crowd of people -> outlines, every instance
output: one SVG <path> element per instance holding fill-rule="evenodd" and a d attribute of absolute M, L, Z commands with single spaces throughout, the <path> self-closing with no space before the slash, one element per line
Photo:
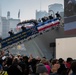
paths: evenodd
<path fill-rule="evenodd" d="M 58 59 L 53 60 L 49 60 L 45 57 L 39 58 L 41 57 L 34 58 L 31 54 L 29 57 L 25 55 L 24 56 L 22 55 L 17 55 L 15 56 L 11 54 L 10 53 L 8 50 L 7 56 L 4 51 L 1 51 L 0 54 L 0 75 L 53 75 L 54 74 L 59 75 L 57 74 L 62 75 L 63 71 L 58 69 L 61 69 L 61 64 Z M 44 22 L 48 20 L 48 17 L 44 17 L 40 20 L 39 18 L 38 22 L 41 22 L 42 19 L 42 22 Z M 8 32 L 10 35 L 11 36 L 15 35 L 14 34 L 13 30 L 12 30 Z M 27 28 L 23 26 L 21 27 L 22 31 L 23 31 Z M 57 18 L 60 18 L 60 16 L 57 12 L 56 14 Z M 53 19 L 53 16 L 51 15 L 50 14 L 49 19 Z M 67 69 L 65 70 L 68 71 L 68 67 L 65 67 Z M 63 60 L 62 63 L 63 64 L 64 60 L 63 59 L 60 60 Z M 64 74 L 66 75 L 67 73 L 67 72 Z M 35 22 L 34 22 L 35 24 L 37 23 Z M 65 66 L 65 63 L 64 65 Z"/>
<path fill-rule="evenodd" d="M 25 55 L 23 55 L 23 56 L 19 54 L 14 56 L 15 55 L 10 54 L 9 50 L 7 56 L 5 56 L 5 52 L 1 51 L 3 52 L 0 52 L 0 75 L 76 75 L 76 61 L 69 57 L 68 57 L 66 61 L 65 60 L 61 58 L 57 59 L 52 59 L 48 60 L 46 57 L 42 57 L 42 58 L 38 56 L 35 58 L 32 56 L 32 53 L 29 57 Z"/>

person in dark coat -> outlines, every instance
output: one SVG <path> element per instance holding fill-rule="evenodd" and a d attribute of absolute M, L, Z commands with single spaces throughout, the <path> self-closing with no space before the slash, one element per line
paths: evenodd
<path fill-rule="evenodd" d="M 44 16 L 41 20 L 43 21 L 41 22 L 45 22 L 46 21 Z"/>
<path fill-rule="evenodd" d="M 76 61 L 74 61 L 71 66 L 72 72 L 72 74 L 70 75 L 76 75 Z"/>
<path fill-rule="evenodd" d="M 12 30 L 8 32 L 10 35 L 11 36 L 15 35 L 14 34 L 13 30 Z"/>
<path fill-rule="evenodd" d="M 53 19 L 52 13 L 50 16 L 49 14 L 49 18 L 50 20 Z"/>
<path fill-rule="evenodd" d="M 25 65 L 25 72 L 24 70 L 25 75 L 28 75 L 29 73 L 29 68 L 28 57 L 27 56 L 23 56 L 23 61 L 22 61 Z"/>
<path fill-rule="evenodd" d="M 7 70 L 8 75 L 23 75 L 22 70 L 22 68 L 18 65 L 18 61 L 19 62 L 17 58 L 16 57 L 13 61 L 13 63 Z"/>
<path fill-rule="evenodd" d="M 25 31 L 26 29 L 26 27 L 24 25 L 21 27 L 22 31 Z"/>
<path fill-rule="evenodd" d="M 61 17 L 60 14 L 58 12 L 54 15 L 56 15 L 56 19 L 57 17 L 60 21 Z"/>

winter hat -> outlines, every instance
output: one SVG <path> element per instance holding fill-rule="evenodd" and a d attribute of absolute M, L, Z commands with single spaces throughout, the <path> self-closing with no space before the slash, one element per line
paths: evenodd
<path fill-rule="evenodd" d="M 40 63 L 38 65 L 37 63 L 36 72 L 37 73 L 41 73 L 48 72 L 48 71 L 45 66 L 44 64 Z"/>

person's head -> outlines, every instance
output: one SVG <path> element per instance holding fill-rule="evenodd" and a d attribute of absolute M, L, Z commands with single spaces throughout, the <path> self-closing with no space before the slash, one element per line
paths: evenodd
<path fill-rule="evenodd" d="M 63 64 L 64 60 L 61 58 L 59 58 L 59 63 L 62 64 Z"/>
<path fill-rule="evenodd" d="M 68 57 L 67 60 L 67 62 L 71 63 L 73 60 L 72 58 Z"/>
<path fill-rule="evenodd" d="M 45 66 L 44 64 L 40 63 L 38 65 L 37 63 L 36 69 L 36 73 L 42 74 L 43 73 L 47 73 L 48 71 Z"/>
<path fill-rule="evenodd" d="M 52 61 L 52 65 L 53 65 L 60 62 L 56 59 L 55 59 L 53 60 Z"/>
<path fill-rule="evenodd" d="M 17 55 L 18 59 L 21 55 L 19 54 Z"/>
<path fill-rule="evenodd" d="M 23 56 L 23 60 L 24 62 L 28 62 L 28 57 L 27 56 Z"/>
<path fill-rule="evenodd" d="M 53 73 L 57 73 L 58 69 L 60 68 L 60 64 L 54 64 L 51 69 L 51 70 Z"/>
<path fill-rule="evenodd" d="M 14 64 L 18 64 L 19 62 L 19 58 L 18 57 L 14 57 L 13 61 L 11 62 Z"/>
<path fill-rule="evenodd" d="M 36 60 L 40 60 L 42 59 L 38 56 L 37 55 Z"/>
<path fill-rule="evenodd" d="M 41 61 L 41 63 L 46 64 L 44 65 L 48 64 L 48 60 L 46 58 L 42 58 Z"/>

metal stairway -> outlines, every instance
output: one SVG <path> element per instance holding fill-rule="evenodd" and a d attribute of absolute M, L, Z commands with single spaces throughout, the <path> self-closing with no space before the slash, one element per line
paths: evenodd
<path fill-rule="evenodd" d="M 10 36 L 6 38 L 1 40 L 0 43 L 0 50 L 7 50 L 12 48 L 27 41 L 32 40 L 30 39 L 34 38 L 39 35 L 44 34 L 44 33 L 49 31 L 50 29 L 59 25 L 60 22 L 57 18 L 52 20 L 47 20 L 47 21 L 43 23 L 39 23 L 38 25 L 31 27 L 31 28 L 24 31 L 18 32 L 20 33 L 15 34 L 12 36 Z"/>

